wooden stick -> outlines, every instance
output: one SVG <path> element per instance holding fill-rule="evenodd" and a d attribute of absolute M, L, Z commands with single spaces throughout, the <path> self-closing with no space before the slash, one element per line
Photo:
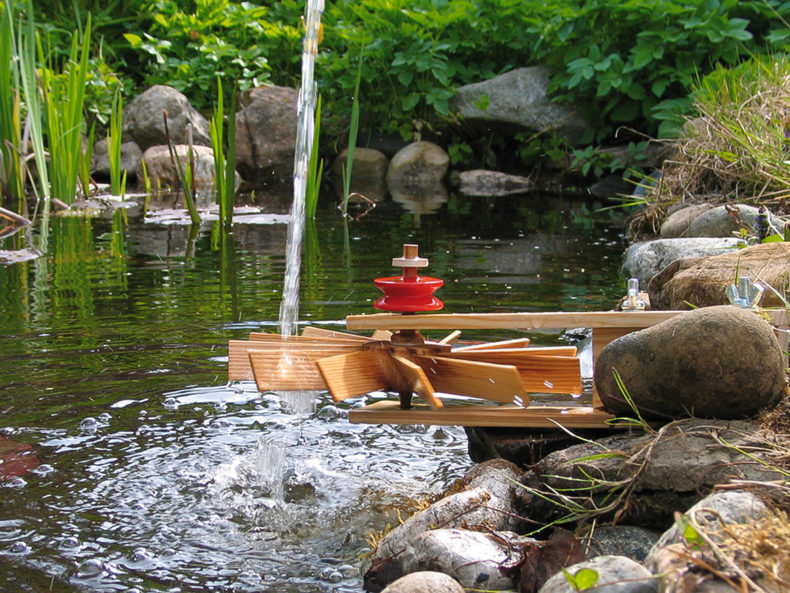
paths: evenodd
<path fill-rule="evenodd" d="M 364 336 L 322 328 L 314 326 L 306 326 L 303 330 L 301 335 L 304 337 L 315 337 L 338 338 L 361 341 L 366 341 L 370 339 Z"/>
<path fill-rule="evenodd" d="M 350 423 L 357 423 L 411 425 L 413 424 L 500 427 L 557 428 L 557 424 L 573 429 L 586 428 L 616 428 L 617 424 L 610 423 L 614 416 L 602 410 L 589 407 L 535 406 L 524 408 L 513 405 L 454 405 L 446 404 L 441 410 L 431 410 L 425 405 L 406 410 L 400 409 L 397 401 L 386 400 L 358 409 L 351 410 L 349 416 Z"/>
<path fill-rule="evenodd" d="M 454 352 L 480 350 L 505 348 L 526 347 L 530 344 L 530 338 L 518 338 L 516 339 L 493 342 L 487 342 L 458 347 L 454 348 Z"/>
<path fill-rule="evenodd" d="M 401 375 L 407 378 L 410 389 L 428 403 L 431 409 L 436 410 L 443 407 L 442 402 L 436 397 L 432 383 L 430 382 L 421 366 L 404 357 L 396 355 L 392 355 L 392 359 Z"/>
<path fill-rule="evenodd" d="M 580 327 L 649 327 L 685 311 L 606 311 L 604 312 L 570 312 L 453 314 L 438 313 L 419 315 L 374 314 L 366 315 L 352 315 L 345 318 L 348 329 L 438 329 L 442 330 L 465 329 L 532 329 Z"/>

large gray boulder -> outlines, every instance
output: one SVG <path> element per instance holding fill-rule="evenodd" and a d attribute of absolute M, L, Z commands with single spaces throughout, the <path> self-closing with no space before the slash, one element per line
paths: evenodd
<path fill-rule="evenodd" d="M 701 203 L 699 204 L 692 204 L 674 211 L 669 215 L 660 228 L 660 234 L 661 238 L 676 238 L 685 237 L 693 220 L 702 213 L 714 207 L 711 203 Z"/>
<path fill-rule="evenodd" d="M 596 360 L 595 385 L 606 409 L 617 414 L 634 414 L 617 384 L 613 371 L 618 372 L 636 407 L 646 416 L 664 418 L 684 417 L 689 415 L 727 419 L 749 417 L 778 402 L 786 383 L 781 349 L 771 325 L 753 312 L 732 306 L 718 306 L 693 310 L 643 330 L 624 335 L 605 346 Z"/>
<path fill-rule="evenodd" d="M 623 265 L 623 271 L 628 277 L 640 279 L 640 286 L 646 287 L 651 279 L 674 261 L 692 258 L 707 257 L 731 252 L 744 243 L 739 239 L 732 237 L 730 238 L 670 238 L 634 243 L 627 249 Z"/>
<path fill-rule="evenodd" d="M 386 185 L 386 177 L 389 161 L 384 153 L 375 149 L 360 147 L 355 147 L 350 183 L 350 192 L 357 192 L 376 202 L 380 201 L 386 198 L 388 191 Z M 342 197 L 343 177 L 343 172 L 347 164 L 348 148 L 344 148 L 337 157 L 333 166 L 334 185 L 338 190 L 340 197 Z"/>
<path fill-rule="evenodd" d="M 386 177 L 387 185 L 392 193 L 425 193 L 434 190 L 444 190 L 443 180 L 448 170 L 450 160 L 448 155 L 442 148 L 435 144 L 427 141 L 419 141 L 408 145 L 396 153 L 389 164 Z"/>
<path fill-rule="evenodd" d="M 258 186 L 273 180 L 290 180 L 293 176 L 297 129 L 297 90 L 289 87 L 267 86 L 252 89 L 239 99 L 241 110 L 237 113 L 235 125 L 237 160 L 237 169 L 243 178 L 252 184 Z"/>
<path fill-rule="evenodd" d="M 520 128 L 537 131 L 549 130 L 575 144 L 589 125 L 573 106 L 552 101 L 547 91 L 551 78 L 551 69 L 544 66 L 533 66 L 516 69 L 488 80 L 463 86 L 457 89 L 450 103 L 450 109 L 468 123 L 511 128 L 515 125 Z"/>
<path fill-rule="evenodd" d="M 186 144 L 188 140 L 187 127 L 191 125 L 193 145 L 211 146 L 208 122 L 189 102 L 183 94 L 171 87 L 160 85 L 155 85 L 133 99 L 123 110 L 123 136 L 125 141 L 133 140 L 143 152 L 151 146 L 166 145 L 168 141 L 164 121 L 164 112 L 166 112 L 171 143 L 176 144 Z"/>

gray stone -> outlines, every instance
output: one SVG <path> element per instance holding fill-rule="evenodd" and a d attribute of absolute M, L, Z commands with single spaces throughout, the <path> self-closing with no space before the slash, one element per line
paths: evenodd
<path fill-rule="evenodd" d="M 784 307 L 790 278 L 790 242 L 776 242 L 751 246 L 724 254 L 700 259 L 681 259 L 672 263 L 651 279 L 648 289 L 652 306 L 657 309 L 688 309 L 687 303 L 697 307 L 706 307 L 728 303 L 724 288 L 735 283 L 738 277 L 748 277 L 753 281 L 761 283 L 766 289 L 758 304 L 763 307 Z"/>
<path fill-rule="evenodd" d="M 384 153 L 374 149 L 360 147 L 356 147 L 354 151 L 354 160 L 351 173 L 350 186 L 350 192 L 357 192 L 372 200 L 377 202 L 385 199 L 388 193 L 386 182 L 386 177 L 389 161 Z M 342 196 L 342 187 L 343 171 L 347 162 L 348 149 L 346 148 L 337 156 L 333 168 L 333 175 L 335 179 L 335 185 L 341 198 Z"/>
<path fill-rule="evenodd" d="M 397 555 L 422 533 L 438 526 L 448 528 L 464 526 L 482 526 L 502 530 L 513 530 L 518 522 L 513 515 L 514 480 L 518 479 L 522 473 L 514 464 L 501 460 L 494 460 L 475 466 L 463 480 L 460 486 L 463 490 L 445 497 L 425 510 L 419 512 L 394 529 L 381 540 L 373 558 L 384 558 Z"/>
<path fill-rule="evenodd" d="M 588 552 L 591 557 L 601 555 L 609 555 L 624 556 L 638 562 L 644 561 L 661 535 L 655 531 L 631 525 L 607 525 L 609 526 L 596 527 L 592 535 Z"/>
<path fill-rule="evenodd" d="M 412 541 L 397 559 L 401 564 L 404 573 L 428 570 L 442 572 L 454 578 L 462 587 L 486 590 L 498 590 L 511 589 L 514 584 L 512 579 L 501 572 L 500 567 L 518 561 L 517 547 L 508 545 L 501 537 L 494 537 L 490 534 L 462 529 L 434 529 L 423 533 Z"/>
<path fill-rule="evenodd" d="M 646 329 L 621 336 L 605 346 L 596 360 L 595 383 L 605 408 L 615 414 L 634 414 L 614 378 L 614 370 L 618 372 L 636 407 L 647 417 L 675 418 L 691 415 L 724 419 L 750 417 L 778 402 L 786 385 L 781 349 L 771 325 L 753 312 L 731 306 L 718 306 L 698 309 L 681 314 Z"/>
<path fill-rule="evenodd" d="M 290 181 L 293 176 L 297 129 L 297 91 L 291 87 L 268 86 L 251 89 L 240 100 L 241 110 L 237 113 L 235 129 L 236 135 L 237 169 L 243 178 L 255 186 L 259 186 L 271 180 Z"/>
<path fill-rule="evenodd" d="M 689 225 L 686 236 L 691 237 L 730 237 L 735 233 L 739 233 L 742 227 L 753 232 L 756 227 L 756 217 L 758 213 L 758 208 L 753 206 L 743 204 L 731 206 L 722 205 L 712 208 L 696 216 Z M 771 214 L 769 220 L 783 232 L 784 222 Z"/>
<path fill-rule="evenodd" d="M 547 91 L 552 73 L 550 68 L 543 66 L 532 66 L 513 70 L 489 80 L 459 87 L 450 102 L 450 109 L 467 122 L 501 126 L 517 126 L 523 129 L 539 131 L 551 131 L 575 144 L 588 127 L 588 123 L 573 106 L 553 101 Z"/>
<path fill-rule="evenodd" d="M 386 177 L 387 185 L 392 193 L 396 192 L 409 194 L 414 193 L 421 193 L 443 188 L 443 181 L 449 166 L 449 155 L 440 147 L 433 143 L 425 141 L 410 143 L 398 152 L 390 161 Z"/>
<path fill-rule="evenodd" d="M 152 146 L 143 153 L 140 167 L 137 173 L 139 179 L 143 179 L 142 166 L 142 161 L 145 162 L 147 172 L 153 189 L 159 188 L 176 190 L 181 187 L 179 175 L 175 164 L 171 158 L 169 146 Z M 205 146 L 193 146 L 193 159 L 194 163 L 193 178 L 196 189 L 196 205 L 201 208 L 208 207 L 214 203 L 213 186 L 215 170 L 212 149 Z M 188 157 L 188 147 L 184 145 L 178 145 L 174 147 L 176 156 L 181 163 L 181 167 L 185 170 Z"/>
<path fill-rule="evenodd" d="M 744 243 L 736 238 L 670 238 L 634 243 L 627 249 L 623 266 L 623 271 L 628 277 L 637 278 L 640 282 L 640 286 L 646 287 L 651 279 L 668 265 L 677 260 L 691 258 L 704 257 L 731 252 Z"/>
<path fill-rule="evenodd" d="M 702 203 L 690 205 L 675 211 L 669 215 L 662 225 L 660 231 L 661 238 L 678 238 L 686 236 L 692 221 L 699 215 L 704 212 L 714 207 L 709 203 Z"/>
<path fill-rule="evenodd" d="M 400 578 L 385 588 L 381 593 L 464 593 L 464 588 L 454 579 L 448 575 L 440 572 L 426 571 L 421 571 L 408 574 Z"/>
<path fill-rule="evenodd" d="M 139 146 L 134 141 L 124 142 L 121 146 L 121 152 L 120 169 L 122 173 L 126 172 L 127 176 L 136 175 L 143 154 Z M 92 157 L 91 170 L 94 175 L 100 175 L 109 178 L 110 174 L 110 165 L 108 151 L 108 144 L 106 139 L 102 139 L 95 143 L 92 153 Z"/>
<path fill-rule="evenodd" d="M 460 181 L 459 192 L 467 196 L 480 197 L 500 197 L 521 194 L 531 191 L 534 187 L 532 180 L 526 177 L 494 171 L 482 170 L 472 170 L 460 172 Z"/>
<path fill-rule="evenodd" d="M 594 588 L 589 589 L 598 593 L 655 593 L 657 589 L 656 579 L 644 566 L 628 558 L 619 556 L 599 556 L 572 566 L 567 569 L 570 574 L 575 576 L 584 568 L 598 573 Z M 565 574 L 561 572 L 552 577 L 540 588 L 539 593 L 577 593 L 578 589 L 572 586 Z"/>
<path fill-rule="evenodd" d="M 192 141 L 194 145 L 211 146 L 208 122 L 200 113 L 191 106 L 185 96 L 173 88 L 162 85 L 155 85 L 133 99 L 123 110 L 123 136 L 125 141 L 133 140 L 143 152 L 151 146 L 168 144 L 164 121 L 164 111 L 167 115 L 170 139 L 173 144 L 187 144 L 187 125 L 192 127 Z"/>

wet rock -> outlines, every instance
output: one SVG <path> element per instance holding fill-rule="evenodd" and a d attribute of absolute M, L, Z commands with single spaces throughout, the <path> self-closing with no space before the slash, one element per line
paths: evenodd
<path fill-rule="evenodd" d="M 697 216 L 704 212 L 714 207 L 709 203 L 700 203 L 687 206 L 676 211 L 669 215 L 662 225 L 660 231 L 661 238 L 678 238 L 685 237 L 692 222 Z"/>
<path fill-rule="evenodd" d="M 536 591 L 541 587 L 553 576 L 568 566 L 587 560 L 582 543 L 569 531 L 562 529 L 555 529 L 548 540 L 544 542 L 528 541 L 519 546 L 521 557 L 517 565 L 512 568 L 508 568 L 508 573 L 517 574 L 518 590 L 522 592 Z"/>
<path fill-rule="evenodd" d="M 534 187 L 533 181 L 526 177 L 494 171 L 482 170 L 472 170 L 460 172 L 460 179 L 459 192 L 467 196 L 480 197 L 499 197 L 522 194 L 531 191 Z"/>
<path fill-rule="evenodd" d="M 150 147 L 143 153 L 138 174 L 139 179 L 143 179 L 142 166 L 142 161 L 145 162 L 146 170 L 153 188 L 159 187 L 176 189 L 181 187 L 179 175 L 177 168 L 171 157 L 169 147 L 160 145 Z M 204 146 L 193 146 L 192 150 L 194 166 L 193 171 L 193 181 L 197 190 L 196 203 L 199 208 L 208 207 L 214 204 L 213 186 L 215 170 L 213 152 L 211 148 Z M 188 161 L 188 145 L 177 145 L 173 149 L 184 170 Z"/>
<path fill-rule="evenodd" d="M 753 312 L 731 306 L 719 306 L 693 310 L 648 328 L 617 338 L 604 347 L 596 361 L 595 384 L 605 408 L 615 414 L 634 414 L 617 384 L 613 371 L 618 372 L 635 405 L 643 415 L 654 418 L 676 418 L 690 415 L 723 419 L 750 417 L 778 402 L 786 385 L 781 349 L 771 325 Z"/>
<path fill-rule="evenodd" d="M 450 109 L 467 123 L 489 127 L 494 126 L 512 130 L 514 125 L 520 128 L 538 131 L 550 131 L 568 140 L 573 144 L 577 143 L 589 125 L 573 106 L 553 101 L 547 91 L 552 73 L 550 68 L 543 66 L 533 66 L 516 69 L 486 81 L 471 84 L 459 87 L 450 102 Z"/>
<path fill-rule="evenodd" d="M 676 523 L 664 533 L 652 549 L 645 562 L 646 567 L 657 575 L 660 593 L 679 593 L 687 589 L 678 588 L 679 582 L 702 593 L 733 592 L 732 588 L 722 580 L 716 579 L 706 571 L 700 571 L 691 560 L 692 549 L 685 542 L 682 531 Z M 705 536 L 718 545 L 722 545 L 728 537 L 725 527 L 737 524 L 752 524 L 767 516 L 772 511 L 755 492 L 732 490 L 717 492 L 709 495 L 690 508 L 685 514 L 696 523 L 695 532 L 699 529 Z M 769 586 L 766 591 L 772 590 Z"/>
<path fill-rule="evenodd" d="M 655 531 L 632 525 L 609 525 L 595 528 L 590 542 L 589 551 L 590 556 L 611 555 L 627 557 L 638 562 L 643 562 L 662 534 Z"/>
<path fill-rule="evenodd" d="M 588 188 L 589 194 L 594 197 L 603 199 L 613 197 L 633 194 L 636 187 L 633 183 L 625 179 L 620 175 L 609 175 L 604 177 Z"/>
<path fill-rule="evenodd" d="M 628 277 L 637 278 L 640 282 L 640 286 L 647 287 L 650 280 L 674 261 L 684 259 L 706 257 L 731 252 L 744 243 L 736 238 L 672 238 L 634 243 L 627 249 L 623 266 L 623 271 Z"/>
<path fill-rule="evenodd" d="M 657 591 L 655 578 L 644 566 L 628 558 L 619 556 L 599 556 L 574 565 L 566 569 L 570 574 L 576 576 L 582 570 L 586 569 L 593 572 L 596 576 L 593 590 L 597 593 L 653 593 Z M 560 572 L 554 576 L 540 589 L 539 593 L 575 593 L 581 589 L 573 586 L 564 573 Z"/>
<path fill-rule="evenodd" d="M 707 210 L 694 217 L 690 223 L 686 232 L 687 237 L 728 237 L 745 229 L 753 233 L 756 228 L 756 218 L 759 210 L 756 206 L 742 205 L 722 205 Z M 784 222 L 771 214 L 771 221 L 780 231 L 784 231 Z"/>
<path fill-rule="evenodd" d="M 654 435 L 638 435 L 618 434 L 588 443 L 582 443 L 549 455 L 522 479 L 532 488 L 577 489 L 585 496 L 590 493 L 599 503 L 608 495 L 611 501 L 611 487 L 605 483 L 628 483 L 632 493 L 621 518 L 623 522 L 662 529 L 671 522 L 673 513 L 679 509 L 688 508 L 716 486 L 734 481 L 769 481 L 782 479 L 779 471 L 765 466 L 742 453 L 760 444 L 763 438 L 776 438 L 760 432 L 759 421 L 735 421 L 687 419 L 665 425 Z M 544 521 L 562 516 L 556 504 L 544 502 L 535 498 L 521 510 L 527 516 Z M 584 487 L 593 487 L 591 492 Z"/>
<path fill-rule="evenodd" d="M 518 480 L 522 473 L 516 466 L 503 460 L 493 460 L 474 467 L 466 477 L 450 488 L 450 490 L 462 490 L 445 497 L 428 508 L 414 515 L 389 533 L 380 542 L 373 559 L 396 556 L 409 546 L 411 541 L 423 533 L 439 527 L 443 528 L 485 526 L 490 529 L 503 530 L 513 530 L 519 523 L 513 512 L 514 480 Z"/>
<path fill-rule="evenodd" d="M 175 144 L 187 144 L 187 126 L 191 124 L 193 145 L 211 146 L 209 134 L 208 121 L 196 110 L 191 105 L 184 95 L 171 87 L 160 85 L 155 85 L 133 99 L 123 110 L 123 136 L 125 141 L 133 140 L 143 152 L 151 146 L 168 144 L 165 128 L 163 112 L 167 112 L 170 140 Z"/>
<path fill-rule="evenodd" d="M 236 117 L 235 131 L 236 135 L 237 169 L 243 178 L 256 187 L 272 179 L 290 181 L 294 170 L 294 154 L 296 145 L 297 123 L 297 90 L 289 87 L 269 86 L 251 89 L 240 98 L 240 110 Z"/>
<path fill-rule="evenodd" d="M 783 307 L 784 303 L 780 296 L 790 281 L 790 242 L 778 242 L 756 245 L 721 255 L 688 261 L 677 261 L 650 281 L 648 290 L 653 307 L 660 309 L 686 309 L 689 303 L 699 308 L 728 303 L 724 288 L 735 283 L 737 277 L 747 277 L 764 285 L 773 287 L 779 294 L 767 288 L 758 304 L 763 307 Z"/>
<path fill-rule="evenodd" d="M 137 170 L 140 165 L 142 157 L 142 152 L 139 146 L 135 142 L 124 142 L 121 146 L 121 155 L 120 168 L 122 173 L 126 171 L 128 180 L 137 176 Z M 108 153 L 107 139 L 101 139 L 93 147 L 91 169 L 94 175 L 106 178 L 110 178 L 110 165 Z"/>
<path fill-rule="evenodd" d="M 380 151 L 368 148 L 356 147 L 354 151 L 354 158 L 350 186 L 350 191 L 359 193 L 374 201 L 380 201 L 386 198 L 388 192 L 385 180 L 389 163 L 387 157 Z M 337 157 L 333 167 L 335 186 L 342 195 L 343 170 L 346 166 L 348 151 L 346 147 Z"/>
<path fill-rule="evenodd" d="M 464 593 L 464 588 L 454 579 L 448 575 L 440 572 L 426 571 L 421 571 L 408 574 L 400 578 L 386 587 L 382 593 Z"/>
<path fill-rule="evenodd" d="M 400 563 L 404 574 L 426 570 L 442 572 L 452 577 L 463 587 L 484 590 L 498 590 L 511 589 L 514 584 L 512 579 L 501 572 L 500 567 L 513 562 L 517 559 L 515 547 L 511 546 L 501 537 L 495 537 L 491 534 L 463 529 L 435 529 L 423 533 L 411 541 L 409 545 L 397 558 Z"/>
<path fill-rule="evenodd" d="M 433 143 L 425 141 L 410 143 L 394 155 L 389 164 L 386 177 L 387 186 L 392 194 L 398 193 L 408 195 L 421 194 L 429 195 L 433 193 L 445 192 L 443 181 L 449 166 L 449 156 L 442 148 Z"/>

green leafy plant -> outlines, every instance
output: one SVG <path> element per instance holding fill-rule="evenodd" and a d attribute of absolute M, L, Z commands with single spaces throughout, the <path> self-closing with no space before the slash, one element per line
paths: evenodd
<path fill-rule="evenodd" d="M 597 571 L 587 568 L 583 568 L 579 570 L 574 574 L 571 574 L 567 569 L 563 568 L 562 572 L 569 585 L 576 591 L 583 591 L 594 587 L 598 581 L 599 575 Z"/>
<path fill-rule="evenodd" d="M 199 227 L 201 220 L 200 216 L 197 210 L 194 196 L 195 193 L 193 173 L 194 169 L 191 133 L 191 129 L 187 128 L 187 145 L 186 166 L 182 165 L 176 149 L 170 137 L 167 112 L 163 111 L 164 124 L 170 157 L 178 177 L 183 193 L 185 206 L 190 216 L 193 227 Z"/>

